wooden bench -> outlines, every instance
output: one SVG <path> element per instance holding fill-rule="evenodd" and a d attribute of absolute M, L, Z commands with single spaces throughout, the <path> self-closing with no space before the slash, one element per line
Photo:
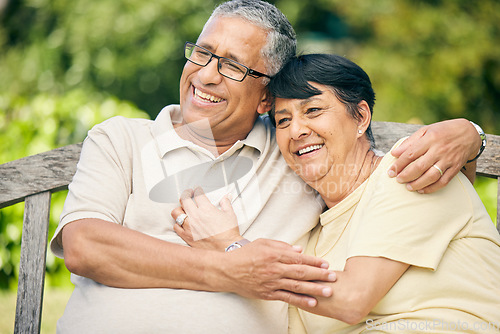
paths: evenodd
<path fill-rule="evenodd" d="M 39 333 L 40 329 L 45 272 L 45 266 L 48 237 L 49 213 L 51 193 L 66 189 L 75 172 L 81 149 L 81 144 L 74 144 L 0 165 L 0 209 L 24 201 L 25 207 L 21 246 L 21 253 L 14 333 Z M 395 141 L 414 132 L 420 126 L 407 124 L 384 122 L 374 122 L 372 126 L 378 148 L 384 151 L 388 151 Z M 496 179 L 500 187 L 500 136 L 488 135 L 488 146 L 478 161 L 477 174 Z M 500 217 L 497 205 L 497 227 L 500 231 Z M 497 195 L 497 203 L 500 203 L 500 196 Z"/>

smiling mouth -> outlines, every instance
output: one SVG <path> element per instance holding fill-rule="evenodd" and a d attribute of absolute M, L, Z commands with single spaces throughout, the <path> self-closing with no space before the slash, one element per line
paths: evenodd
<path fill-rule="evenodd" d="M 312 145 L 304 148 L 300 150 L 295 153 L 296 154 L 299 156 L 301 156 L 308 153 L 319 150 L 320 149 L 325 145 L 322 144 L 320 145 Z"/>
<path fill-rule="evenodd" d="M 194 89 L 194 96 L 199 99 L 206 102 L 214 103 L 218 103 L 222 101 L 224 101 L 224 99 L 205 93 L 201 91 L 195 87 L 193 87 Z"/>

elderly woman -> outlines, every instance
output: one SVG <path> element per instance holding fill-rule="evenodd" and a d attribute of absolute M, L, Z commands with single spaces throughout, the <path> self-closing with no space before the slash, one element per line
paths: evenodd
<path fill-rule="evenodd" d="M 332 297 L 318 298 L 318 304 L 302 310 L 290 308 L 290 332 L 325 333 L 357 333 L 367 329 L 385 332 L 427 332 L 438 333 L 461 332 L 497 332 L 500 325 L 500 288 L 497 283 L 500 276 L 500 238 L 484 207 L 470 183 L 463 174 L 457 175 L 446 188 L 428 195 L 407 191 L 405 186 L 388 177 L 386 171 L 395 159 L 390 155 L 380 156 L 375 152 L 370 126 L 375 97 L 368 75 L 357 65 L 340 56 L 315 54 L 300 56 L 290 61 L 270 83 L 270 91 L 276 97 L 274 113 L 277 141 L 285 161 L 301 178 L 321 195 L 329 209 L 320 216 L 320 223 L 311 236 L 305 252 L 326 259 L 337 276 L 336 282 L 328 283 L 333 291 Z M 190 235 L 195 224 L 209 223 L 192 219 L 176 231 L 195 248 L 197 244 Z M 225 205 L 224 214 L 232 215 Z"/>

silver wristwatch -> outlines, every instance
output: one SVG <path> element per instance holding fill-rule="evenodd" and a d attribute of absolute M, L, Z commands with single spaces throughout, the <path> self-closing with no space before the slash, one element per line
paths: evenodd
<path fill-rule="evenodd" d="M 225 252 L 229 252 L 242 247 L 247 244 L 251 242 L 250 241 L 246 239 L 242 239 L 242 240 L 235 242 L 231 244 L 227 247 L 225 248 Z"/>
<path fill-rule="evenodd" d="M 478 125 L 471 121 L 469 122 L 474 126 L 478 133 L 482 141 L 481 146 L 477 155 L 472 159 L 467 161 L 467 163 L 473 162 L 473 161 L 477 160 L 484 150 L 486 146 L 487 141 L 486 139 L 486 135 L 482 128 Z"/>

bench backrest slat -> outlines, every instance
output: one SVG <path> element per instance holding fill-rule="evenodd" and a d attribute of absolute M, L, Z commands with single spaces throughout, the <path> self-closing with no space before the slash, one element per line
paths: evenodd
<path fill-rule="evenodd" d="M 421 125 L 387 122 L 373 122 L 372 127 L 377 148 L 387 153 L 397 140 L 411 134 L 421 127 Z M 487 146 L 483 153 L 478 160 L 477 169 L 476 173 L 479 175 L 497 179 L 500 175 L 500 136 L 487 134 Z"/>
<path fill-rule="evenodd" d="M 70 182 L 76 170 L 76 165 L 79 159 L 81 148 L 81 144 L 73 144 L 35 155 L 23 158 L 0 165 L 0 208 L 6 207 L 22 201 L 27 196 L 46 191 L 54 192 L 65 189 Z"/>
<path fill-rule="evenodd" d="M 42 304 L 49 219 L 50 199 L 50 194 L 67 188 L 76 170 L 76 165 L 80 155 L 81 144 L 74 144 L 0 165 L 0 209 L 25 200 L 25 213 L 23 227 L 19 281 L 16 310 L 15 333 L 39 333 L 40 329 Z M 398 139 L 408 136 L 422 126 L 409 124 L 386 122 L 373 122 L 372 126 L 377 148 L 386 153 Z M 477 174 L 497 179 L 500 188 L 500 136 L 492 135 L 487 135 L 488 145 L 483 154 L 478 161 Z M 497 197 L 497 228 L 500 233 L 500 216 L 498 212 L 500 205 L 500 193 Z"/>
<path fill-rule="evenodd" d="M 496 220 L 497 225 L 497 229 L 499 232 L 500 234 L 500 176 L 497 180 L 497 222 Z"/>
<path fill-rule="evenodd" d="M 26 197 L 22 237 L 18 288 L 16 310 L 16 319 L 14 333 L 40 333 L 41 316 L 43 297 L 47 245 L 48 241 L 48 233 L 51 193 L 48 191 Z"/>

